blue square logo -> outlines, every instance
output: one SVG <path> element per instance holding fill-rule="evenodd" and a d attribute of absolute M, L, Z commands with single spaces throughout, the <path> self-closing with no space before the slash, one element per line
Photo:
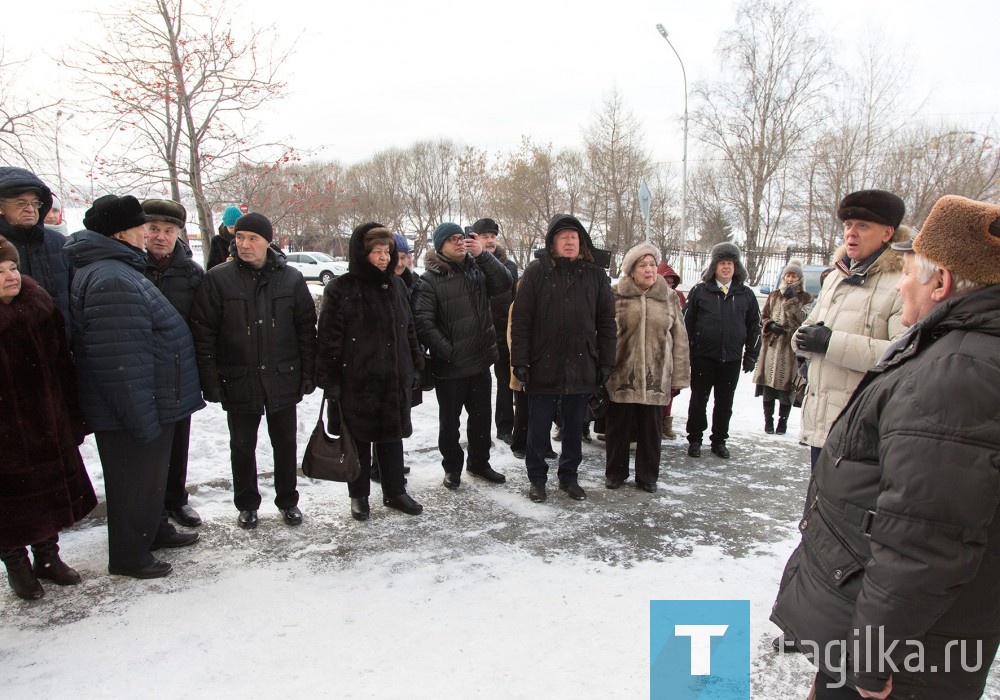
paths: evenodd
<path fill-rule="evenodd" d="M 693 600 L 687 601 L 653 600 L 650 604 L 650 700 L 750 700 L 750 602 L 737 600 Z"/>

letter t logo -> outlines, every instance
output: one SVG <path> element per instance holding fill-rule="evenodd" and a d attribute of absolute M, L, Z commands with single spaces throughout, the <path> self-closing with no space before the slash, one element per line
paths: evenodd
<path fill-rule="evenodd" d="M 711 676 L 711 638 L 725 636 L 729 625 L 698 625 L 686 624 L 674 626 L 674 632 L 677 637 L 691 637 L 691 675 L 698 676 Z"/>

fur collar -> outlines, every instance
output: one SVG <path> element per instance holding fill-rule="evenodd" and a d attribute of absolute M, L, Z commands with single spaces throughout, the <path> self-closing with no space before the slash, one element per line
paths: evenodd
<path fill-rule="evenodd" d="M 676 296 L 676 294 L 663 277 L 658 275 L 653 285 L 645 292 L 639 288 L 630 276 L 626 276 L 621 278 L 615 287 L 614 291 L 617 296 L 624 298 L 636 298 L 644 295 L 649 299 L 660 301 L 667 301 L 670 295 Z"/>
<path fill-rule="evenodd" d="M 444 276 L 452 274 L 459 274 L 461 269 L 465 269 L 472 257 L 468 252 L 462 262 L 455 262 L 433 251 L 428 251 L 425 257 L 424 266 L 426 270 Z"/>
<path fill-rule="evenodd" d="M 5 330 L 15 323 L 18 317 L 29 315 L 47 316 L 52 313 L 54 305 L 49 294 L 38 285 L 34 280 L 27 276 L 22 276 L 22 285 L 19 293 L 10 304 L 0 303 L 0 330 Z"/>

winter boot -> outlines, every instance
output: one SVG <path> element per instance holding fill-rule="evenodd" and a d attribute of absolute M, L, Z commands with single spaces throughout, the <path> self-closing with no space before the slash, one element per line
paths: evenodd
<path fill-rule="evenodd" d="M 776 429 L 776 434 L 785 434 L 787 430 L 787 421 L 791 408 L 791 404 L 779 404 L 779 417 Z"/>
<path fill-rule="evenodd" d="M 765 422 L 765 433 L 772 434 L 775 432 L 775 428 L 773 415 L 775 406 L 775 402 L 765 400 L 763 403 Z"/>
<path fill-rule="evenodd" d="M 33 571 L 26 549 L 22 547 L 14 549 L 0 551 L 0 558 L 6 566 L 9 584 L 17 596 L 25 600 L 36 600 L 44 597 L 44 590 Z"/>
<path fill-rule="evenodd" d="M 58 533 L 45 540 L 31 546 L 34 556 L 34 571 L 36 576 L 41 579 L 49 580 L 61 586 L 80 584 L 81 578 L 78 572 L 63 562 L 59 556 Z"/>
<path fill-rule="evenodd" d="M 677 435 L 672 428 L 673 416 L 665 416 L 663 420 L 663 437 L 666 439 L 672 440 L 676 439 Z"/>

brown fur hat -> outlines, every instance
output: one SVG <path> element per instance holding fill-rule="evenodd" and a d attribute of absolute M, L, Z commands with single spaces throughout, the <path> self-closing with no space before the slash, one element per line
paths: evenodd
<path fill-rule="evenodd" d="M 913 250 L 934 263 L 972 281 L 985 285 L 1000 285 L 1000 206 L 955 195 L 945 195 L 937 201 L 912 244 Z"/>
<path fill-rule="evenodd" d="M 11 261 L 19 265 L 19 254 L 17 248 L 12 243 L 2 236 L 0 236 L 0 262 Z"/>

